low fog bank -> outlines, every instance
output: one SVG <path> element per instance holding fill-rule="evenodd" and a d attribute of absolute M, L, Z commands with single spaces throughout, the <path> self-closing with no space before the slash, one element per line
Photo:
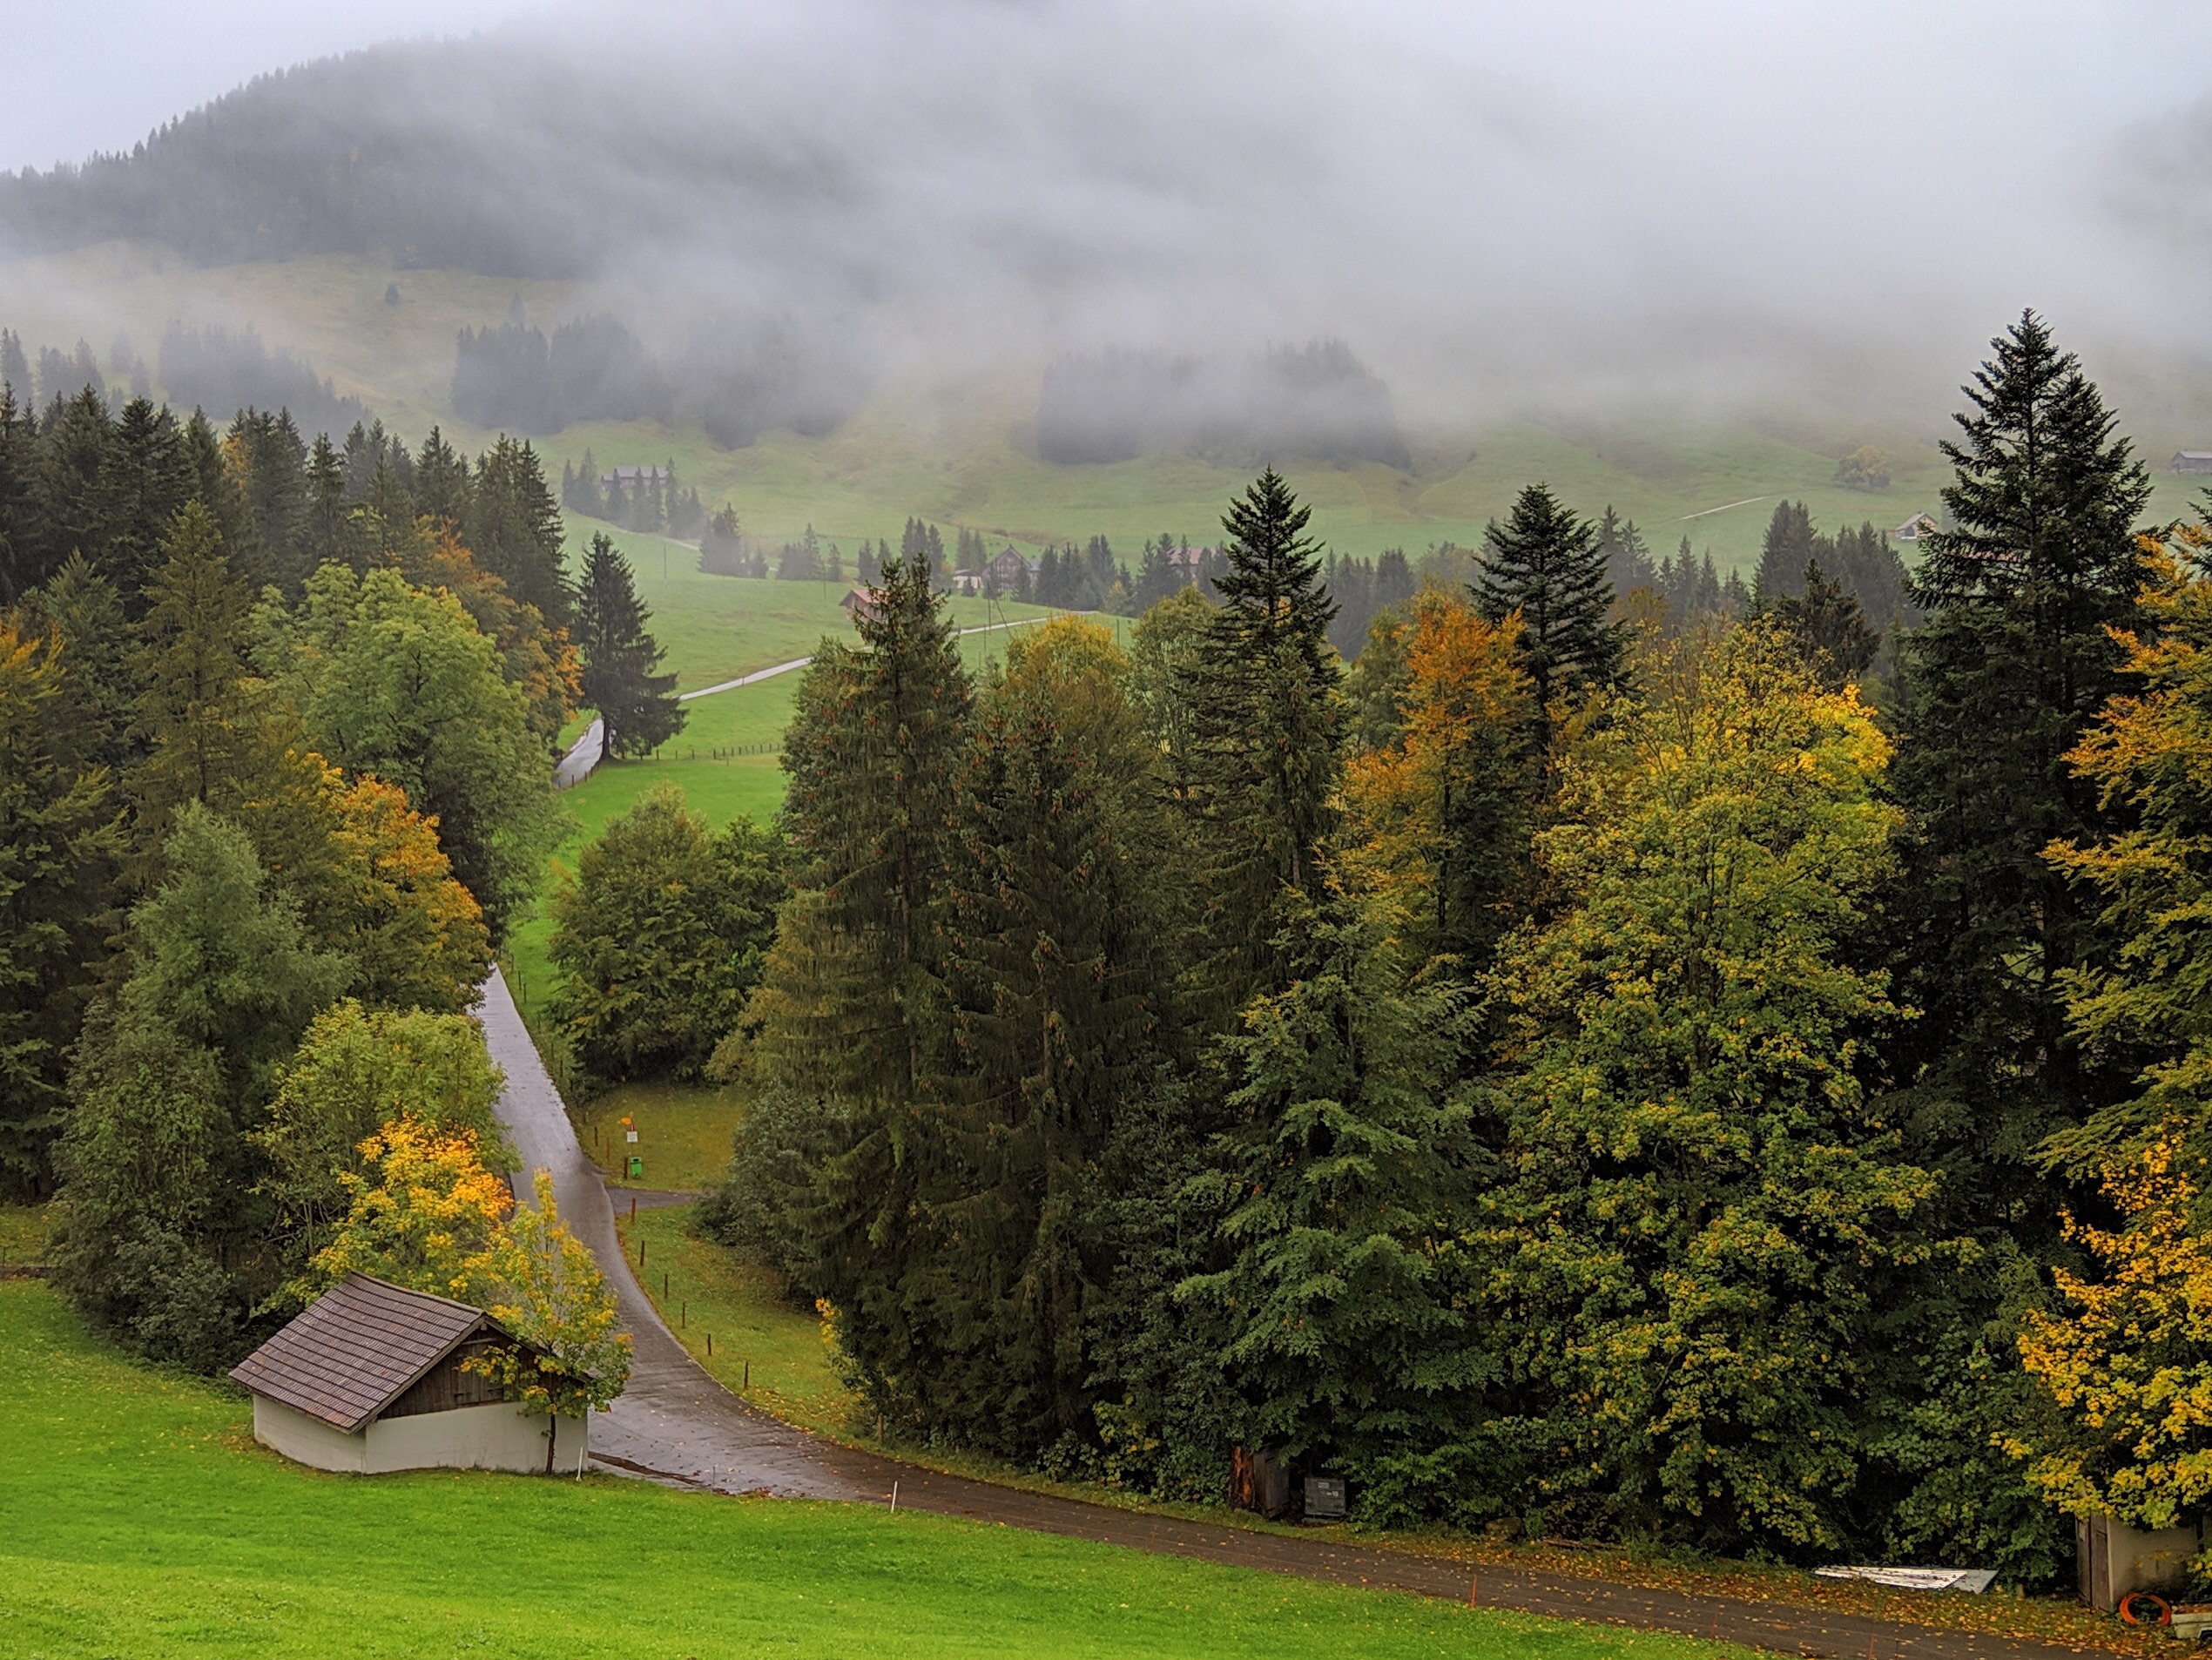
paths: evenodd
<path fill-rule="evenodd" d="M 2212 22 L 2173 6 L 1689 5 L 1519 8 L 974 0 L 766 0 L 745 9 L 577 6 L 466 41 L 401 43 L 267 77 L 169 126 L 129 154 L 0 181 L 0 246 L 18 253 L 144 236 L 209 264 L 329 252 L 515 277 L 597 280 L 624 341 L 560 335 L 586 314 L 475 335 L 455 384 L 487 421 L 557 426 L 583 403 L 627 399 L 709 420 L 713 385 L 742 388 L 719 419 L 725 442 L 771 426 L 833 422 L 881 375 L 1052 363 L 1037 415 L 1042 452 L 1102 460 L 1157 443 L 1280 442 L 1262 415 L 1364 459 L 1389 459 L 1405 435 L 1514 413 L 1588 413 L 1637 403 L 1709 414 L 1786 406 L 1935 425 L 1992 332 L 2031 303 L 2145 411 L 2199 408 L 2212 341 L 2203 321 L 2212 175 Z"/>

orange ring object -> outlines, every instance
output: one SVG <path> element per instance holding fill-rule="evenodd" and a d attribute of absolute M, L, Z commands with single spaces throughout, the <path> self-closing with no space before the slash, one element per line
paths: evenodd
<path fill-rule="evenodd" d="M 2133 1607 L 2139 1601 L 2147 1602 L 2155 1606 L 2156 1617 L 2148 1623 L 2157 1626 L 2169 1625 L 2171 1622 L 2171 1606 L 2161 1597 L 2146 1591 L 2134 1591 L 2121 1598 L 2118 1612 L 2124 1623 L 2141 1626 L 2146 1623 L 2137 1618 Z"/>

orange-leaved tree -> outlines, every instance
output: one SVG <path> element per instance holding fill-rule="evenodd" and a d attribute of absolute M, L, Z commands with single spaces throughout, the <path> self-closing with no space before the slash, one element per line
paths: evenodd
<path fill-rule="evenodd" d="M 615 1330 L 617 1312 L 612 1292 L 587 1248 L 560 1222 L 550 1176 L 541 1171 L 534 1179 L 532 1206 L 516 1207 L 505 1183 L 483 1165 L 473 1130 L 436 1130 L 409 1115 L 386 1124 L 361 1144 L 368 1173 L 340 1175 L 352 1198 L 351 1211 L 330 1245 L 314 1258 L 311 1293 L 354 1271 L 483 1307 L 515 1335 L 543 1353 L 541 1360 L 512 1350 L 470 1363 L 529 1412 L 567 1414 L 607 1406 L 621 1392 L 629 1374 L 631 1339 Z"/>
<path fill-rule="evenodd" d="M 1373 892 L 1395 915 L 1415 961 L 1448 953 L 1480 963 L 1513 920 L 1513 903 L 1525 884 L 1535 778 L 1531 746 L 1534 694 L 1517 659 L 1518 616 L 1493 624 L 1463 599 L 1432 586 L 1415 597 L 1400 701 L 1404 726 L 1393 741 L 1348 763 L 1344 786 L 1346 815 L 1339 867 L 1351 885 Z"/>
<path fill-rule="evenodd" d="M 2089 1251 L 2105 1272 L 2094 1282 L 2060 1268 L 2054 1272 L 2062 1312 L 2029 1311 L 2019 1343 L 2024 1366 L 2059 1409 L 2057 1427 L 2007 1439 L 2006 1450 L 2030 1461 L 2029 1479 L 2050 1501 L 2075 1515 L 2107 1512 L 2129 1523 L 2153 1528 L 2171 1528 L 2212 1500 L 2212 1241 L 2191 1221 L 2204 1161 L 2186 1153 L 2179 1126 L 2171 1126 L 2131 1153 L 2106 1161 L 2102 1191 L 2126 1217 L 2124 1226 L 2106 1230 L 2068 1218 L 2067 1235 Z"/>
<path fill-rule="evenodd" d="M 496 1288 L 494 1253 L 513 1203 L 505 1183 L 482 1164 L 474 1130 L 438 1129 L 408 1113 L 383 1125 L 360 1144 L 365 1172 L 341 1171 L 337 1178 L 349 1198 L 348 1213 L 330 1243 L 313 1258 L 308 1297 L 354 1272 L 486 1307 Z"/>
<path fill-rule="evenodd" d="M 2140 1069 L 2139 1094 L 2096 1112 L 2084 1125 L 2054 1137 L 2046 1150 L 2050 1160 L 2091 1173 L 2182 1127 L 2193 1161 L 2212 1151 L 2212 582 L 2188 571 L 2161 544 L 2144 537 L 2143 630 L 2115 634 L 2126 652 L 2124 671 L 2137 689 L 2109 699 L 2100 722 L 2068 756 L 2077 775 L 2096 785 L 2103 808 L 2131 818 L 2134 825 L 2086 847 L 2054 841 L 2044 854 L 2054 868 L 2095 889 L 2105 903 L 2101 921 L 2120 944 L 2108 964 L 2073 969 L 2064 976 L 2069 1019 L 2087 1048 L 2109 1056 L 2130 1056 Z M 2184 538 L 2202 544 L 2201 530 Z"/>

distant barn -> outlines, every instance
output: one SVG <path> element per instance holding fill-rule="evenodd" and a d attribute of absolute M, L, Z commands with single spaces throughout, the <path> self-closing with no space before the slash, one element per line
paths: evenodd
<path fill-rule="evenodd" d="M 1932 533 L 1939 532 L 1941 527 L 1939 521 L 1925 511 L 1916 514 L 1887 533 L 1892 540 L 1908 543 L 1916 542 Z"/>
<path fill-rule="evenodd" d="M 348 1276 L 276 1333 L 229 1374 L 254 1395 L 254 1437 L 279 1453 L 318 1468 L 371 1474 L 430 1467 L 573 1473 L 584 1468 L 589 1454 L 589 1418 L 532 1416 L 502 1398 L 496 1384 L 463 1364 L 502 1349 L 538 1355 L 482 1309 L 356 1273 Z"/>
<path fill-rule="evenodd" d="M 840 602 L 840 605 L 856 623 L 874 620 L 880 612 L 874 590 L 854 587 Z"/>
<path fill-rule="evenodd" d="M 2212 451 L 2197 451 L 2180 450 L 2174 455 L 2169 463 L 2169 471 L 2178 475 L 2197 475 L 2212 474 Z"/>

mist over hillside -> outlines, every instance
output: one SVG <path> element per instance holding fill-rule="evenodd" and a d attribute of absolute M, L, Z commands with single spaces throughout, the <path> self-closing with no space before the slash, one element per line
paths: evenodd
<path fill-rule="evenodd" d="M 161 127 L 128 152 L 0 179 L 0 251 L 24 254 L 140 238 L 210 265 L 331 253 L 527 280 L 593 279 L 594 309 L 530 320 L 546 337 L 543 389 L 531 390 L 527 341 L 478 361 L 479 407 L 562 421 L 554 334 L 602 310 L 633 337 L 681 418 L 700 418 L 718 386 L 747 388 L 719 424 L 730 435 L 835 420 L 883 372 L 1048 364 L 1123 363 L 1085 375 L 1114 407 L 1068 423 L 1049 389 L 1038 415 L 1049 452 L 1117 455 L 1206 427 L 1219 398 L 1243 399 L 1238 425 L 1273 392 L 1242 368 L 1277 342 L 1345 341 L 1407 432 L 1537 410 L 1832 408 L 1934 424 L 1993 329 L 2035 304 L 2119 386 L 2189 387 L 2207 361 L 2198 260 L 2144 257 L 2195 248 L 2212 134 L 2185 47 L 2202 30 L 2186 19 L 2032 5 L 2021 13 L 1876 3 L 1843 14 L 1725 3 L 1661 17 L 1616 3 L 1513 9 L 1228 3 L 771 0 L 742 9 L 577 4 L 468 39 L 397 42 L 271 73 Z M 1188 361 L 1217 365 L 1193 408 L 1129 415 L 1107 385 Z M 2132 101 L 2058 97 L 2080 76 L 2126 71 Z"/>

